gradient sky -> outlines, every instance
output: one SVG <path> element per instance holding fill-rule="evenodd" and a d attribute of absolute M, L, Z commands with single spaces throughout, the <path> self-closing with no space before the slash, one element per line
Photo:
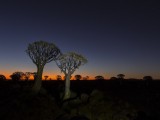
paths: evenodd
<path fill-rule="evenodd" d="M 160 9 L 159 4 L 148 0 L 141 2 L 141 0 L 127 0 L 130 2 L 118 0 L 102 2 L 98 0 L 94 2 L 79 0 L 26 0 L 1 0 L 0 5 L 0 74 L 9 75 L 16 71 L 21 71 L 26 72 L 30 71 L 32 72 L 36 71 L 36 68 L 29 57 L 25 52 L 29 43 L 39 40 L 43 40 L 55 43 L 61 50 L 64 53 L 71 51 L 77 52 L 83 55 L 88 59 L 88 63 L 76 71 L 75 74 L 80 74 L 84 76 L 90 76 L 103 75 L 106 79 L 121 73 L 125 74 L 127 78 L 142 78 L 146 75 L 150 75 L 154 78 L 160 78 Z M 44 73 L 43 75 L 48 75 L 52 78 L 58 74 L 62 75 L 59 69 L 53 61 L 45 66 Z"/>

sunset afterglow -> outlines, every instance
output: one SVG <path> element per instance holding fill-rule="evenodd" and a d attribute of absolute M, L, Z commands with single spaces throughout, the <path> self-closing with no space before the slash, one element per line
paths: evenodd
<path fill-rule="evenodd" d="M 159 45 L 160 43 L 159 28 L 160 24 L 158 16 L 159 14 L 159 8 L 153 7 L 147 7 L 136 4 L 132 6 L 128 7 L 121 3 L 113 4 L 112 2 L 107 4 L 101 4 L 92 3 L 88 5 L 76 3 L 74 5 L 67 3 L 59 3 L 58 1 L 53 4 L 52 2 L 46 3 L 44 6 L 42 2 L 33 5 L 27 2 L 25 4 L 12 1 L 1 6 L 0 10 L 2 11 L 1 16 L 0 39 L 1 43 L 0 52 L 1 56 L 0 65 L 0 74 L 4 74 L 8 78 L 14 71 L 31 72 L 36 72 L 36 67 L 25 51 L 29 43 L 40 40 L 51 42 L 58 46 L 62 53 L 66 53 L 70 51 L 80 53 L 88 59 L 88 63 L 76 70 L 74 74 L 79 74 L 83 76 L 90 76 L 90 79 L 94 79 L 95 76 L 100 75 L 104 76 L 107 79 L 120 73 L 125 74 L 125 78 L 137 78 L 141 79 L 144 75 L 149 75 L 156 79 L 160 78 L 159 70 L 160 72 L 160 58 L 159 53 L 160 49 Z M 45 65 L 44 71 L 43 75 L 49 75 L 53 80 L 56 75 L 62 74 L 60 70 L 56 65 L 54 61 Z M 5 9 L 4 6 L 8 6 Z M 18 4 L 23 4 L 22 6 Z"/>

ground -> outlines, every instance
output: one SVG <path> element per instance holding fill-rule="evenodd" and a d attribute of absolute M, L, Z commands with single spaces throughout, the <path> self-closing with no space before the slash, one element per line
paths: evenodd
<path fill-rule="evenodd" d="M 30 89 L 34 81 L 21 81 L 17 82 L 9 81 L 0 81 L 0 119 L 5 120 L 59 120 L 63 119 L 68 120 L 79 119 L 83 120 L 87 119 L 92 120 L 98 119 L 96 120 L 115 120 L 121 118 L 125 120 L 154 119 L 154 120 L 159 119 L 160 107 L 160 81 L 152 81 L 149 85 L 144 82 L 146 81 L 124 81 L 120 85 L 118 81 L 104 81 L 106 80 L 98 81 L 88 81 L 82 80 L 84 81 L 71 81 L 71 88 L 72 94 L 71 99 L 64 101 L 61 99 L 63 94 L 64 86 L 64 81 L 43 81 L 43 87 L 38 95 L 32 94 Z"/>

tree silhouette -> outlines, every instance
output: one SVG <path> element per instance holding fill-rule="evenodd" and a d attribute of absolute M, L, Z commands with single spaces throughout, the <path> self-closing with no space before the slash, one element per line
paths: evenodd
<path fill-rule="evenodd" d="M 47 80 L 49 76 L 45 75 L 47 76 L 44 76 L 45 80 Z"/>
<path fill-rule="evenodd" d="M 37 69 L 37 74 L 35 80 L 35 84 L 34 82 L 33 88 L 32 88 L 35 93 L 39 92 L 39 91 L 41 87 L 42 81 L 42 77 L 43 71 L 45 64 L 57 59 L 58 57 L 61 53 L 59 49 L 55 44 L 46 42 L 44 41 L 37 41 L 35 42 L 34 42 L 28 45 L 28 47 L 26 51 L 26 52 L 32 60 L 32 62 L 36 65 Z"/>
<path fill-rule="evenodd" d="M 0 79 L 1 81 L 6 80 L 6 77 L 4 75 L 0 75 Z"/>
<path fill-rule="evenodd" d="M 146 87 L 150 87 L 148 86 L 150 85 L 152 80 L 153 80 L 152 76 L 144 76 L 143 79 L 145 82 Z"/>
<path fill-rule="evenodd" d="M 143 80 L 153 80 L 152 76 L 145 76 L 144 75 Z"/>
<path fill-rule="evenodd" d="M 62 80 L 62 77 L 59 75 L 57 75 L 56 78 L 58 80 Z"/>
<path fill-rule="evenodd" d="M 117 80 L 117 78 L 115 77 L 111 77 L 110 80 Z"/>
<path fill-rule="evenodd" d="M 31 72 L 25 72 L 24 75 L 25 80 L 28 81 L 30 77 L 32 74 Z"/>
<path fill-rule="evenodd" d="M 118 74 L 117 77 L 120 85 L 122 85 L 122 81 L 124 80 L 125 75 L 123 74 Z"/>
<path fill-rule="evenodd" d="M 100 75 L 99 75 L 95 77 L 95 80 L 104 80 L 104 77 Z"/>
<path fill-rule="evenodd" d="M 123 74 L 118 74 L 117 77 L 119 79 L 124 79 L 125 75 Z"/>
<path fill-rule="evenodd" d="M 37 73 L 38 72 L 32 72 L 31 75 L 33 75 L 34 81 L 36 79 Z"/>
<path fill-rule="evenodd" d="M 60 68 L 61 72 L 63 72 L 65 75 L 66 80 L 65 81 L 65 89 L 64 98 L 62 99 L 66 99 L 70 98 L 70 80 L 71 76 L 74 72 L 77 69 L 82 65 L 86 63 L 87 61 L 88 60 L 81 55 L 73 52 L 69 52 L 69 53 L 61 55 L 57 61 L 56 62 L 58 67 Z"/>
<path fill-rule="evenodd" d="M 85 76 L 84 78 L 83 76 L 83 80 L 88 80 L 89 78 L 89 76 Z"/>
<path fill-rule="evenodd" d="M 11 75 L 10 76 L 13 81 L 17 81 L 21 80 L 22 77 L 24 77 L 24 73 L 22 72 L 15 72 Z"/>
<path fill-rule="evenodd" d="M 79 80 L 83 77 L 80 75 L 75 75 L 75 79 L 77 80 Z"/>

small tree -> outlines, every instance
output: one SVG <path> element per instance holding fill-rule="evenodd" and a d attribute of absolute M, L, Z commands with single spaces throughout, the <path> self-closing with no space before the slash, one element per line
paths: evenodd
<path fill-rule="evenodd" d="M 13 72 L 11 76 L 10 74 L 10 76 L 13 81 L 17 81 L 22 80 L 20 79 L 24 77 L 24 73 L 22 72 L 14 72 L 14 74 Z"/>
<path fill-rule="evenodd" d="M 153 79 L 152 76 L 144 76 L 143 79 L 145 82 L 146 87 L 148 87 L 151 83 Z"/>
<path fill-rule="evenodd" d="M 117 77 L 120 85 L 122 85 L 122 81 L 124 80 L 125 75 L 123 74 L 118 74 Z"/>
<path fill-rule="evenodd" d="M 75 79 L 78 80 L 82 79 L 82 76 L 80 75 L 75 75 Z"/>
<path fill-rule="evenodd" d="M 62 79 L 61 75 L 57 75 L 56 78 L 58 80 L 62 80 Z"/>
<path fill-rule="evenodd" d="M 25 80 L 28 81 L 30 77 L 32 74 L 31 72 L 25 72 L 24 75 Z"/>
<path fill-rule="evenodd" d="M 85 76 L 84 78 L 83 76 L 83 80 L 89 80 L 89 76 Z"/>
<path fill-rule="evenodd" d="M 104 77 L 100 75 L 99 75 L 95 77 L 95 80 L 104 80 Z"/>
<path fill-rule="evenodd" d="M 153 80 L 152 76 L 144 76 L 143 79 L 144 80 L 148 81 Z"/>
<path fill-rule="evenodd" d="M 117 77 L 119 79 L 124 79 L 125 75 L 123 74 L 118 74 Z"/>
<path fill-rule="evenodd" d="M 44 76 L 45 80 L 47 80 L 49 76 L 45 75 L 47 76 Z"/>
<path fill-rule="evenodd" d="M 6 80 L 6 77 L 5 76 L 0 74 L 0 79 L 1 81 Z"/>
<path fill-rule="evenodd" d="M 70 78 L 72 74 L 73 74 L 75 70 L 79 68 L 79 67 L 87 62 L 87 59 L 83 57 L 83 56 L 73 52 L 69 52 L 69 53 L 61 55 L 57 61 L 56 60 L 57 65 L 65 75 L 65 89 L 64 98 L 62 99 L 66 99 L 70 98 Z"/>
<path fill-rule="evenodd" d="M 33 77 L 35 81 L 37 74 L 37 73 L 38 72 L 32 72 L 31 74 Z"/>
<path fill-rule="evenodd" d="M 117 78 L 115 77 L 111 77 L 110 80 L 117 80 Z"/>
<path fill-rule="evenodd" d="M 33 62 L 37 67 L 37 74 L 35 80 L 35 82 L 33 86 L 33 91 L 37 93 L 37 91 L 38 93 L 41 87 L 42 81 L 42 79 L 43 69 L 45 65 L 45 64 L 57 59 L 58 57 L 61 53 L 59 49 L 55 44 L 46 42 L 44 41 L 38 41 L 34 42 L 28 45 L 28 47 L 26 51 L 26 52 L 32 60 Z"/>

